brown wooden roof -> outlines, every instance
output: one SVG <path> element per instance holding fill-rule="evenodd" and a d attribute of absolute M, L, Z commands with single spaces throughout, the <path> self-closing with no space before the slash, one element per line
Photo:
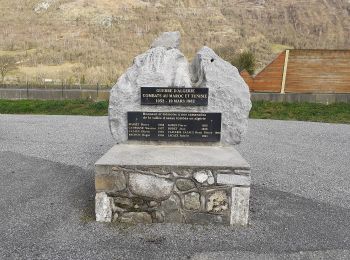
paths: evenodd
<path fill-rule="evenodd" d="M 287 65 L 285 85 L 285 92 L 296 93 L 350 93 L 350 50 L 290 50 Z M 284 66 L 286 56 L 286 52 L 282 52 L 280 55 L 253 78 L 247 75 L 245 72 L 240 73 L 249 86 L 252 92 L 281 92 Z"/>

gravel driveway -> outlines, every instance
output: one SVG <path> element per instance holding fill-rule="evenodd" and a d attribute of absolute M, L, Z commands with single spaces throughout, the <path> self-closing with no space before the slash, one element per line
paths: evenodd
<path fill-rule="evenodd" d="M 94 188 L 93 163 L 113 145 L 106 117 L 54 116 L 0 115 L 0 259 L 280 259 L 350 259 L 350 125 L 264 120 L 250 120 L 249 131 L 244 141 L 237 148 L 251 165 L 253 182 L 250 226 L 246 228 L 236 228 L 224 226 L 207 226 L 168 224 L 137 225 L 131 227 L 97 223 L 93 221 Z"/>

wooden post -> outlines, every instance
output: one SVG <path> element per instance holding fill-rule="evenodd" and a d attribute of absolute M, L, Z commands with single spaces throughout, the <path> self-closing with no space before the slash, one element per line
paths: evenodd
<path fill-rule="evenodd" d="M 286 50 L 285 61 L 283 71 L 283 75 L 281 87 L 281 94 L 285 94 L 285 88 L 286 78 L 288 66 L 289 54 L 289 50 Z"/>
<path fill-rule="evenodd" d="M 28 81 L 26 82 L 27 92 L 27 99 L 29 99 L 29 90 Z"/>

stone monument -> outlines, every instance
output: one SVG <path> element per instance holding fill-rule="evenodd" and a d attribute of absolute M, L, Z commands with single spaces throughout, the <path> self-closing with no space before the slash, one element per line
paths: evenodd
<path fill-rule="evenodd" d="M 236 68 L 216 55 L 214 51 L 207 47 L 202 47 L 190 65 L 179 49 L 180 39 L 180 32 L 166 32 L 154 41 L 149 50 L 135 58 L 133 64 L 119 79 L 111 91 L 109 109 L 109 118 L 110 130 L 117 144 L 95 163 L 96 174 L 95 178 L 96 198 L 95 204 L 96 220 L 102 222 L 141 223 L 158 223 L 167 222 L 205 224 L 214 223 L 245 226 L 248 222 L 250 186 L 250 166 L 235 149 L 234 145 L 240 143 L 247 128 L 248 117 L 251 106 L 249 89 Z"/>

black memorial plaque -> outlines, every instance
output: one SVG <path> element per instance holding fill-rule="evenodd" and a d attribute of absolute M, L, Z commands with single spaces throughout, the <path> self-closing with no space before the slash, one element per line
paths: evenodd
<path fill-rule="evenodd" d="M 178 141 L 201 142 L 219 142 L 221 135 L 221 113 L 209 113 L 187 112 L 128 112 L 128 140 L 159 141 Z"/>
<path fill-rule="evenodd" d="M 209 88 L 167 88 L 145 87 L 141 87 L 141 105 L 170 105 L 193 106 L 208 106 L 208 96 Z"/>

